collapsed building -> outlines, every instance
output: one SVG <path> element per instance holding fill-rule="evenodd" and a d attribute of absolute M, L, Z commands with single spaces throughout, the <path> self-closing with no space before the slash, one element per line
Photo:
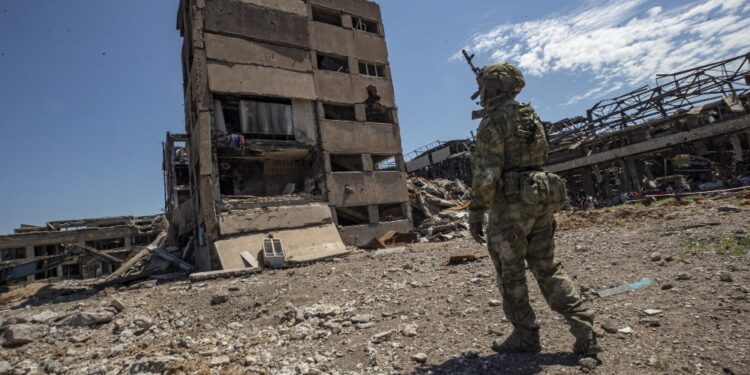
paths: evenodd
<path fill-rule="evenodd" d="M 432 179 L 439 179 L 460 180 L 470 183 L 471 177 L 471 147 L 474 141 L 473 138 L 463 140 L 437 141 L 417 149 L 408 154 L 409 161 L 405 163 L 407 172 L 410 176 Z"/>
<path fill-rule="evenodd" d="M 549 161 L 545 169 L 562 175 L 568 182 L 572 200 L 590 196 L 605 204 L 615 204 L 624 201 L 634 192 L 655 192 L 704 189 L 739 184 L 739 178 L 748 173 L 750 152 L 750 54 L 748 54 L 674 73 L 658 75 L 655 87 L 643 87 L 615 98 L 599 102 L 587 111 L 586 116 L 558 121 L 546 127 L 550 143 Z"/>
<path fill-rule="evenodd" d="M 185 101 L 185 134 L 168 134 L 164 147 L 166 210 L 170 225 L 169 243 L 190 248 L 191 258 L 198 270 L 245 268 L 261 257 L 283 262 L 303 262 L 344 253 L 347 245 L 363 245 L 391 230 L 405 233 L 412 228 L 397 112 L 380 9 L 376 3 L 362 0 L 181 0 L 176 24 L 184 40 L 182 55 Z"/>
<path fill-rule="evenodd" d="M 747 176 L 750 157 L 750 55 L 744 55 L 669 74 L 658 75 L 656 87 L 645 86 L 620 96 L 597 103 L 585 115 L 544 124 L 550 144 L 549 159 L 546 170 L 560 174 L 567 180 L 571 198 L 574 202 L 590 197 L 605 205 L 620 203 L 637 193 L 653 193 L 710 189 L 750 182 Z M 473 140 L 438 142 L 412 152 L 406 166 L 410 176 L 471 180 L 471 168 L 459 167 L 462 163 L 470 164 L 469 152 L 457 148 L 456 144 L 466 144 L 465 149 L 473 147 Z"/>
<path fill-rule="evenodd" d="M 58 221 L 49 222 L 44 226 L 22 225 L 11 234 L 0 236 L 0 282 L 21 279 L 29 281 L 49 279 L 83 279 L 97 277 L 111 273 L 126 259 L 154 240 L 167 227 L 163 215 L 137 217 L 129 216 Z M 72 251 L 74 247 L 86 249 L 84 253 Z"/>

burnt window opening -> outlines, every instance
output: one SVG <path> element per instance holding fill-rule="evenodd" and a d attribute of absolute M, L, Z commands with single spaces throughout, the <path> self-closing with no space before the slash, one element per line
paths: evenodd
<path fill-rule="evenodd" d="M 394 123 L 393 118 L 392 109 L 384 106 L 380 102 L 380 97 L 377 93 L 377 89 L 373 86 L 367 86 L 368 98 L 365 102 L 365 117 L 367 122 L 386 123 Z"/>
<path fill-rule="evenodd" d="M 323 104 L 324 111 L 324 115 L 325 119 L 332 120 L 356 121 L 355 109 L 353 105 L 345 105 Z"/>
<path fill-rule="evenodd" d="M 373 163 L 373 169 L 376 171 L 394 171 L 398 170 L 397 165 L 396 159 L 395 155 L 371 155 Z"/>
<path fill-rule="evenodd" d="M 369 215 L 367 206 L 357 206 L 355 207 L 340 207 L 336 208 L 337 217 L 338 225 L 343 227 L 369 224 Z"/>
<path fill-rule="evenodd" d="M 406 217 L 404 210 L 403 204 L 398 203 L 396 204 L 390 204 L 378 205 L 379 217 L 380 222 L 385 222 L 401 220 L 405 219 Z"/>
<path fill-rule="evenodd" d="M 265 197 L 298 194 L 316 194 L 320 192 L 313 174 L 314 169 L 312 158 L 305 156 L 304 158 L 288 160 L 246 159 L 233 159 L 219 160 L 219 181 L 220 193 L 225 196 L 246 196 Z"/>
<path fill-rule="evenodd" d="M 68 264 L 66 265 L 62 265 L 62 277 L 65 278 L 79 278 L 81 273 L 80 270 L 80 265 L 78 264 Z"/>
<path fill-rule="evenodd" d="M 189 166 L 186 164 L 179 164 L 174 166 L 175 177 L 176 185 L 180 186 L 189 185 Z"/>
<path fill-rule="evenodd" d="M 14 248 L 12 249 L 4 249 L 0 250 L 0 260 L 4 261 L 11 260 L 16 260 L 25 259 L 25 248 Z"/>
<path fill-rule="evenodd" d="M 35 274 L 35 280 L 39 280 L 51 278 L 56 278 L 57 276 L 57 268 L 53 268 L 46 271 L 40 272 Z"/>
<path fill-rule="evenodd" d="M 124 238 L 118 238 L 116 239 L 88 241 L 87 240 L 86 245 L 98 250 L 109 250 L 123 248 L 125 244 Z"/>
<path fill-rule="evenodd" d="M 242 134 L 244 138 L 253 139 L 276 140 L 294 140 L 294 132 L 292 106 L 291 99 L 260 97 L 216 96 L 214 104 L 214 122 L 218 135 L 235 134 Z"/>
<path fill-rule="evenodd" d="M 60 245 L 38 245 L 34 247 L 34 257 L 40 257 L 56 255 L 62 253 Z"/>
<path fill-rule="evenodd" d="M 330 160 L 332 172 L 360 172 L 364 171 L 362 159 L 361 155 L 333 154 L 330 155 Z"/>
<path fill-rule="evenodd" d="M 378 23 L 374 21 L 369 20 L 357 17 L 353 17 L 352 22 L 353 20 L 353 25 L 356 30 L 358 30 L 374 34 L 380 34 L 378 28 Z"/>
<path fill-rule="evenodd" d="M 385 78 L 385 66 L 382 64 L 363 62 L 359 62 L 359 73 L 363 75 L 371 76 L 376 77 Z"/>
<path fill-rule="evenodd" d="M 325 70 L 337 72 L 342 73 L 348 73 L 350 72 L 347 58 L 317 53 L 317 66 L 319 70 Z"/>
<path fill-rule="evenodd" d="M 314 21 L 320 22 L 332 25 L 342 27 L 341 14 L 338 12 L 318 7 L 312 6 L 312 16 Z"/>

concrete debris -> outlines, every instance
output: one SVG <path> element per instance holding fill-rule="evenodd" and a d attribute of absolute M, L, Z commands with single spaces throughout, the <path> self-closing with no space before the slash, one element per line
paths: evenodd
<path fill-rule="evenodd" d="M 26 344 L 34 341 L 46 335 L 48 331 L 48 326 L 39 324 L 16 324 L 5 327 L 5 339 L 4 346 L 17 346 Z"/>
<path fill-rule="evenodd" d="M 217 295 L 211 298 L 211 305 L 217 305 L 225 303 L 229 300 L 229 296 L 227 295 Z"/>
<path fill-rule="evenodd" d="M 384 256 L 389 255 L 404 253 L 407 249 L 404 247 L 393 247 L 395 248 L 390 248 L 382 249 L 378 250 L 371 254 L 371 258 L 376 258 Z"/>
<path fill-rule="evenodd" d="M 732 282 L 734 281 L 732 276 L 731 273 L 727 272 L 721 272 L 720 275 L 720 280 L 724 282 Z"/>
<path fill-rule="evenodd" d="M 447 180 L 443 179 L 427 180 L 421 177 L 412 177 L 407 182 L 414 221 L 416 230 L 425 242 L 440 242 L 450 240 L 457 237 L 468 237 L 468 204 L 470 197 L 470 189 L 459 180 Z"/>
<path fill-rule="evenodd" d="M 126 307 L 121 300 L 116 297 L 117 296 L 112 296 L 110 305 L 115 308 L 118 312 L 122 312 Z"/>
<path fill-rule="evenodd" d="M 487 255 L 461 254 L 463 255 L 459 255 L 451 256 L 448 261 L 443 265 L 447 266 L 458 265 L 471 262 L 474 262 L 489 256 Z"/>
<path fill-rule="evenodd" d="M 717 208 L 717 210 L 720 212 L 731 213 L 741 212 L 742 210 L 742 208 L 736 206 L 730 205 L 725 205 Z"/>
<path fill-rule="evenodd" d="M 109 311 L 95 311 L 93 312 L 78 312 L 71 315 L 62 321 L 63 326 L 64 325 L 72 326 L 76 327 L 89 326 L 97 324 L 101 324 L 111 322 L 114 318 L 114 314 Z"/>
<path fill-rule="evenodd" d="M 394 332 L 393 330 L 391 330 L 387 331 L 381 332 L 372 336 L 371 341 L 373 344 L 377 344 L 385 342 L 390 340 Z"/>

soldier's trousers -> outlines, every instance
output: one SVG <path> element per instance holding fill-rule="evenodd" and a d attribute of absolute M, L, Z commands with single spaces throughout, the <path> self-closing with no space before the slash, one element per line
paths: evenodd
<path fill-rule="evenodd" d="M 543 294 L 551 309 L 563 315 L 570 326 L 571 333 L 577 338 L 585 339 L 593 335 L 593 323 L 594 313 L 583 302 L 575 286 L 554 254 L 554 241 L 555 223 L 552 213 L 543 207 L 532 206 L 521 203 L 496 202 L 491 212 L 488 233 L 488 250 L 497 272 L 497 282 L 503 298 L 504 313 L 518 331 L 522 332 L 538 329 L 535 315 L 530 305 L 526 280 L 525 263 L 527 263 L 538 283 Z"/>

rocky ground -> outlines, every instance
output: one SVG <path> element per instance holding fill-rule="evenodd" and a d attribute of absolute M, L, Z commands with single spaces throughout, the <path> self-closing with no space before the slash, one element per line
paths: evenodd
<path fill-rule="evenodd" d="M 3 304 L 0 319 L 5 330 L 5 346 L 0 352 L 0 373 L 78 373 L 82 374 L 159 373 L 376 374 L 556 374 L 587 372 L 570 352 L 573 341 L 560 317 L 548 308 L 529 275 L 533 305 L 540 319 L 543 349 L 540 355 L 495 355 L 490 348 L 492 340 L 509 335 L 512 327 L 504 318 L 490 260 L 485 257 L 459 265 L 445 266 L 450 256 L 464 254 L 485 255 L 483 248 L 461 237 L 449 242 L 408 245 L 402 253 L 397 250 L 373 252 L 356 251 L 344 258 L 292 269 L 268 271 L 247 278 L 191 283 L 185 279 L 158 284 L 151 281 L 117 289 L 92 290 L 83 283 L 33 284 L 0 295 Z M 736 196 L 677 205 L 631 206 L 559 215 L 558 255 L 596 311 L 603 348 L 602 365 L 591 372 L 602 374 L 646 374 L 663 373 L 748 374 L 749 370 L 750 326 L 748 322 L 750 275 L 748 259 L 750 208 Z M 649 277 L 655 285 L 605 298 L 598 297 L 596 291 Z"/>

